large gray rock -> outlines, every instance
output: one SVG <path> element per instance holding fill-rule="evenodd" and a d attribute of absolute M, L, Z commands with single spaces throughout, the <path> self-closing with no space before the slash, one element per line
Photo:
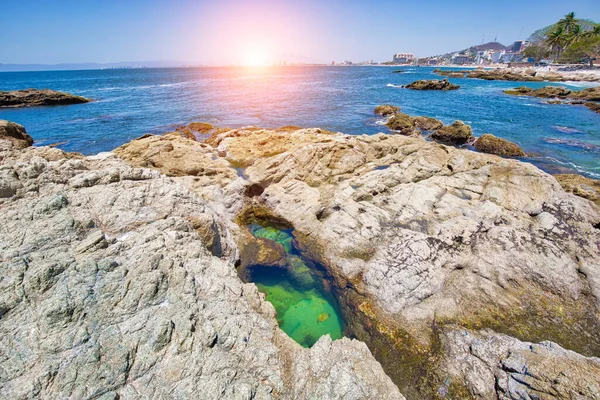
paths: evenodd
<path fill-rule="evenodd" d="M 311 349 L 303 349 L 277 328 L 274 309 L 253 284 L 242 284 L 233 265 L 238 251 L 230 232 L 230 222 L 220 214 L 221 197 L 215 207 L 173 179 L 154 170 L 130 167 L 109 153 L 87 158 L 47 148 L 29 148 L 22 151 L 0 150 L 0 171 L 11 179 L 11 190 L 2 190 L 0 221 L 0 398 L 20 399 L 37 398 L 154 398 L 245 399 L 292 398 L 403 399 L 396 386 L 390 381 L 364 344 L 347 338 L 333 342 L 325 336 Z M 212 244 L 220 242 L 218 254 Z"/>
<path fill-rule="evenodd" d="M 448 327 L 444 336 L 444 347 L 448 353 L 443 368 L 451 380 L 463 382 L 473 398 L 488 399 L 539 399 L 550 398 L 573 399 L 600 399 L 600 358 L 585 357 L 551 342 L 544 342 L 537 344 L 520 341 L 514 338 L 487 330 L 475 332 L 455 327 Z"/>

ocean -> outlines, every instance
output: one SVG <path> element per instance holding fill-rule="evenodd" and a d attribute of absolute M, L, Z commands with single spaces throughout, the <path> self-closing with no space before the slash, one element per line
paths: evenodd
<path fill-rule="evenodd" d="M 88 155 L 111 150 L 135 138 L 148 133 L 160 134 L 194 121 L 208 122 L 216 126 L 240 127 L 249 125 L 270 128 L 291 125 L 320 128 L 352 134 L 373 134 L 388 131 L 379 117 L 373 115 L 373 107 L 387 102 L 399 106 L 408 114 L 434 117 L 448 124 L 459 119 L 472 126 L 475 136 L 490 133 L 517 143 L 531 156 L 523 158 L 550 173 L 576 172 L 594 178 L 600 178 L 600 115 L 582 106 L 546 104 L 543 99 L 504 95 L 503 90 L 525 85 L 534 88 L 549 84 L 569 87 L 576 90 L 592 85 L 584 83 L 532 83 L 489 81 L 451 78 L 451 82 L 461 85 L 461 90 L 446 92 L 418 92 L 399 87 L 419 79 L 440 79 L 430 67 L 325 67 L 291 66 L 264 68 L 223 67 L 30 72 L 0 72 L 0 91 L 28 88 L 48 88 L 80 95 L 95 100 L 90 103 L 77 105 L 12 109 L 0 109 L 0 118 L 23 124 L 38 145 L 56 144 L 59 148 Z M 391 73 L 399 68 L 405 73 Z"/>

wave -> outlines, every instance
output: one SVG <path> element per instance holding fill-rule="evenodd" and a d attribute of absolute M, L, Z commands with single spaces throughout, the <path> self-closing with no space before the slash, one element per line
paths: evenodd
<path fill-rule="evenodd" d="M 553 125 L 552 128 L 560 132 L 567 133 L 583 133 L 583 132 L 577 129 L 564 126 Z"/>
<path fill-rule="evenodd" d="M 569 169 L 582 175 L 590 177 L 594 179 L 600 179 L 600 172 L 593 172 L 590 170 L 595 170 L 600 171 L 600 167 L 591 167 L 593 166 L 582 167 L 573 162 L 560 160 L 556 158 L 549 156 L 539 157 L 538 160 L 544 162 L 548 162 L 549 164 L 553 164 L 567 167 Z"/>
<path fill-rule="evenodd" d="M 401 88 L 404 86 L 400 85 L 397 85 L 389 83 L 385 86 L 390 87 L 397 88 Z"/>

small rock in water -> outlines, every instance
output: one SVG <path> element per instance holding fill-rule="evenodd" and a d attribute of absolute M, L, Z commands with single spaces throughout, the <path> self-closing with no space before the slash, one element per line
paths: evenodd
<path fill-rule="evenodd" d="M 318 316 L 318 322 L 323 322 L 327 320 L 330 316 L 329 314 L 323 313 Z"/>

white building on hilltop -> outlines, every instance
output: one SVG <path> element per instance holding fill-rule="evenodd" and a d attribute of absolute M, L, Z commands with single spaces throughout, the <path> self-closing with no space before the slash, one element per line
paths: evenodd
<path fill-rule="evenodd" d="M 412 63 L 414 60 L 414 55 L 411 53 L 398 53 L 393 55 L 393 62 L 396 63 L 401 64 L 405 64 Z"/>

